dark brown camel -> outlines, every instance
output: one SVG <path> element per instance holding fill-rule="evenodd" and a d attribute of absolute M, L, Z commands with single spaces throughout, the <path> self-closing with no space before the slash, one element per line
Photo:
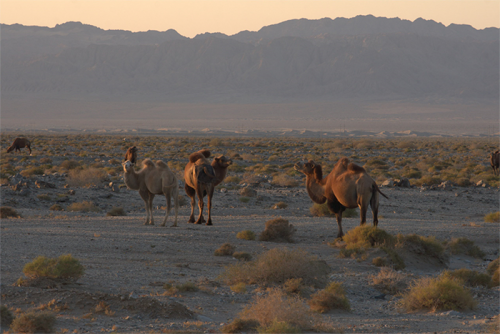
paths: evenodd
<path fill-rule="evenodd" d="M 373 225 L 378 226 L 378 220 L 379 193 L 387 198 L 380 190 L 375 182 L 367 173 L 365 169 L 355 164 L 349 162 L 348 158 L 341 158 L 327 177 L 323 178 L 321 165 L 317 165 L 311 160 L 305 163 L 301 162 L 295 164 L 294 169 L 306 175 L 306 188 L 310 197 L 315 203 L 322 204 L 326 202 L 330 211 L 335 214 L 339 229 L 337 237 L 342 238 L 344 234 L 342 230 L 342 213 L 347 208 L 360 207 L 361 225 L 366 224 L 366 215 L 369 204 L 373 214 Z"/>
<path fill-rule="evenodd" d="M 129 161 L 135 164 L 137 159 L 137 152 L 138 150 L 135 145 L 131 147 L 130 146 L 126 152 L 126 153 L 125 157 L 123 161 Z"/>
<path fill-rule="evenodd" d="M 14 150 L 20 152 L 20 149 L 23 148 L 27 147 L 29 150 L 30 154 L 30 156 L 32 152 L 30 147 L 31 143 L 30 142 L 27 138 L 23 137 L 17 137 L 9 148 L 7 148 L 7 153 L 9 153 Z"/>
<path fill-rule="evenodd" d="M 498 175 L 499 173 L 500 161 L 500 151 L 498 150 L 490 154 L 490 163 L 495 175 Z"/>
<path fill-rule="evenodd" d="M 188 223 L 193 223 L 200 224 L 205 222 L 203 215 L 203 199 L 206 194 L 207 196 L 208 219 L 205 225 L 212 225 L 211 214 L 212 199 L 215 187 L 223 181 L 227 173 L 227 168 L 231 165 L 232 161 L 223 156 L 215 157 L 212 163 L 207 160 L 210 156 L 210 151 L 206 150 L 201 150 L 190 155 L 188 163 L 185 168 L 184 174 L 186 194 L 191 198 L 191 214 Z M 195 223 L 194 216 L 194 209 L 196 202 L 196 195 L 198 198 L 199 216 Z"/>

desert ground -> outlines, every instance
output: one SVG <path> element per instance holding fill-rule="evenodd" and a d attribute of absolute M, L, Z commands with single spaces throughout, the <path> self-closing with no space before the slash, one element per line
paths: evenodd
<path fill-rule="evenodd" d="M 5 150 L 18 133 L 2 133 L 1 206 L 14 208 L 20 216 L 1 220 L 1 303 L 17 315 L 32 309 L 48 309 L 56 314 L 55 333 L 87 333 L 104 332 L 127 333 L 218 333 L 258 297 L 264 296 L 273 285 L 248 284 L 244 291 L 235 291 L 222 277 L 227 267 L 242 262 L 231 256 L 214 256 L 215 250 L 225 243 L 235 246 L 236 251 L 249 253 L 253 259 L 274 248 L 302 249 L 326 262 L 330 269 L 327 280 L 342 283 L 352 311 L 333 310 L 313 316 L 332 332 L 357 333 L 475 333 L 494 332 L 500 310 L 500 288 L 470 287 L 470 292 L 478 305 L 471 311 L 437 310 L 406 311 L 400 306 L 401 294 L 384 294 L 372 284 L 372 278 L 382 270 L 371 262 L 380 250 L 370 249 L 366 257 L 339 258 L 341 248 L 334 246 L 337 228 L 334 217 L 315 217 L 311 213 L 312 202 L 305 189 L 303 175 L 293 171 L 293 163 L 306 158 L 321 163 L 327 172 L 340 157 L 345 156 L 365 167 L 388 197 L 380 200 L 378 227 L 391 234 L 434 236 L 444 244 L 454 238 L 468 238 L 486 254 L 481 258 L 448 253 L 445 261 L 413 254 L 405 258 L 406 268 L 399 271 L 411 279 L 438 276 L 442 271 L 465 268 L 484 273 L 489 263 L 499 257 L 499 224 L 484 221 L 485 214 L 499 211 L 499 180 L 490 169 L 486 155 L 498 145 L 498 138 L 420 139 L 372 139 L 222 138 L 208 137 L 186 138 L 105 135 L 39 134 L 32 136 L 32 156 L 24 148 L 20 153 L 6 154 Z M 159 226 L 165 213 L 165 198 L 157 195 L 154 201 L 155 225 L 144 225 L 145 214 L 144 205 L 137 191 L 127 189 L 123 182 L 121 161 L 127 148 L 133 144 L 139 148 L 139 161 L 145 158 L 167 161 L 179 180 L 179 190 L 184 200 L 179 210 L 178 227 L 171 227 L 174 217 L 172 209 L 166 227 Z M 213 226 L 187 224 L 190 208 L 184 191 L 182 172 L 190 153 L 202 148 L 209 148 L 215 156 L 223 154 L 234 160 L 226 179 L 215 191 L 212 213 Z M 23 276 L 23 267 L 38 256 L 56 257 L 68 253 L 79 260 L 86 270 L 78 281 L 54 283 L 49 286 L 17 286 L 16 281 Z M 266 222 L 279 217 L 288 220 L 296 229 L 291 243 L 259 241 L 258 236 L 264 229 Z M 181 285 L 189 282 L 197 287 L 196 291 L 168 292 L 164 284 Z M 345 234 L 359 225 L 359 216 L 342 220 Z M 237 232 L 252 230 L 257 236 L 257 241 L 236 238 Z M 405 178 L 409 181 L 409 186 L 395 186 L 390 181 Z M 107 216 L 116 207 L 122 208 L 126 216 Z M 90 211 L 71 209 L 84 202 L 90 203 Z M 101 301 L 107 305 L 106 313 L 97 308 Z M 287 208 L 277 209 L 275 204 L 285 202 Z"/>

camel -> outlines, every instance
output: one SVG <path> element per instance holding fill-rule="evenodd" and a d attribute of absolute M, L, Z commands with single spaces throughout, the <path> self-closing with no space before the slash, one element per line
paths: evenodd
<path fill-rule="evenodd" d="M 8 149 L 7 147 L 7 153 L 9 153 L 14 150 L 15 151 L 22 151 L 19 149 L 27 147 L 29 150 L 31 156 L 32 151 L 31 150 L 31 144 L 29 140 L 27 138 L 23 137 L 18 137 L 16 138 L 15 138 L 12 144 Z"/>
<path fill-rule="evenodd" d="M 379 193 L 383 196 L 387 198 L 380 190 L 375 182 L 367 173 L 365 169 L 353 163 L 349 163 L 348 158 L 341 158 L 327 177 L 323 178 L 321 165 L 316 165 L 311 159 L 307 162 L 299 162 L 295 164 L 294 169 L 306 175 L 306 188 L 309 195 L 313 202 L 320 204 L 327 202 L 328 208 L 335 214 L 338 226 L 338 231 L 337 238 L 341 238 L 345 235 L 342 230 L 342 213 L 347 208 L 353 208 L 360 207 L 361 225 L 365 224 L 368 205 L 370 205 L 373 213 L 373 224 L 376 228 L 378 224 L 378 219 Z"/>
<path fill-rule="evenodd" d="M 215 187 L 223 181 L 226 176 L 228 167 L 232 164 L 232 160 L 222 155 L 214 158 L 211 164 L 208 160 L 211 154 L 209 150 L 202 150 L 192 153 L 189 157 L 189 161 L 185 168 L 184 174 L 186 194 L 191 198 L 191 214 L 188 223 L 200 224 L 205 222 L 203 215 L 203 199 L 206 194 L 207 196 L 208 219 L 205 225 L 212 225 L 211 214 L 212 198 Z M 195 223 L 194 216 L 194 209 L 196 202 L 196 195 L 198 198 L 199 216 Z"/>
<path fill-rule="evenodd" d="M 135 145 L 131 147 L 130 146 L 126 152 L 126 153 L 125 157 L 123 161 L 127 161 L 127 160 L 135 164 L 137 160 L 137 152 L 138 150 Z"/>
<path fill-rule="evenodd" d="M 498 175 L 499 174 L 500 160 L 500 151 L 498 150 L 490 154 L 490 163 L 492 168 L 494 172 L 494 175 Z"/>
<path fill-rule="evenodd" d="M 178 181 L 174 174 L 169 168 L 167 164 L 160 160 L 154 163 L 149 159 L 145 159 L 142 163 L 142 168 L 138 173 L 133 169 L 134 164 L 128 160 L 122 163 L 124 170 L 124 181 L 128 188 L 134 190 L 138 190 L 141 197 L 144 201 L 146 210 L 146 220 L 144 225 L 154 225 L 153 212 L 152 214 L 153 200 L 155 195 L 165 194 L 167 206 L 165 218 L 160 226 L 165 226 L 167 220 L 171 209 L 171 196 L 174 200 L 175 220 L 172 227 L 177 227 L 177 220 L 179 204 L 178 191 Z"/>

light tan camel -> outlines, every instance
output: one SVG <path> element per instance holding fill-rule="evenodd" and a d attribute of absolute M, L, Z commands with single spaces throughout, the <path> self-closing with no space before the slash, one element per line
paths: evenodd
<path fill-rule="evenodd" d="M 341 158 L 327 177 L 323 178 L 321 165 L 316 165 L 311 159 L 307 162 L 299 162 L 295 164 L 294 169 L 305 174 L 306 178 L 306 188 L 309 195 L 313 202 L 320 204 L 327 202 L 328 208 L 335 214 L 339 229 L 337 237 L 342 238 L 344 234 L 342 230 L 342 213 L 347 208 L 360 207 L 361 225 L 366 224 L 366 215 L 369 204 L 373 214 L 373 225 L 378 226 L 378 219 L 379 193 L 387 198 L 380 190 L 375 182 L 367 173 L 365 169 L 355 164 L 349 162 L 348 158 Z"/>
<path fill-rule="evenodd" d="M 25 148 L 26 146 L 29 150 L 31 156 L 32 151 L 31 150 L 31 144 L 29 140 L 27 138 L 23 137 L 18 137 L 16 138 L 15 138 L 12 144 L 8 149 L 7 147 L 7 153 L 9 153 L 14 150 L 14 152 L 19 151 L 20 153 L 20 148 Z"/>
<path fill-rule="evenodd" d="M 494 175 L 498 175 L 499 174 L 500 162 L 500 151 L 498 150 L 490 154 L 490 164 L 494 172 Z"/>
<path fill-rule="evenodd" d="M 135 145 L 131 147 L 130 146 L 126 152 L 126 153 L 125 157 L 123 161 L 127 161 L 127 160 L 135 164 L 137 160 L 137 152 L 138 150 Z"/>
<path fill-rule="evenodd" d="M 211 215 L 212 199 L 215 187 L 223 181 L 227 173 L 227 169 L 233 162 L 224 156 L 215 157 L 211 164 L 208 159 L 211 153 L 207 150 L 201 150 L 190 155 L 188 163 L 185 168 L 184 174 L 186 194 L 191 198 L 191 213 L 188 222 L 198 224 L 205 222 L 203 215 L 203 197 L 207 195 L 208 220 L 206 221 L 206 225 L 212 225 Z M 199 216 L 195 223 L 194 216 L 194 210 L 196 203 L 196 195 L 198 198 Z"/>
<path fill-rule="evenodd" d="M 178 194 L 178 181 L 174 174 L 169 168 L 167 164 L 162 161 L 157 161 L 154 163 L 149 159 L 145 159 L 142 163 L 143 167 L 138 173 L 133 168 L 134 164 L 127 160 L 122 164 L 124 169 L 124 181 L 128 188 L 134 190 L 138 190 L 141 197 L 144 201 L 146 209 L 146 218 L 145 225 L 154 225 L 153 212 L 152 208 L 155 195 L 165 194 L 167 206 L 165 218 L 160 226 L 165 226 L 167 220 L 171 209 L 171 197 L 173 197 L 175 214 L 175 219 L 173 227 L 177 226 L 177 220 L 179 203 Z"/>

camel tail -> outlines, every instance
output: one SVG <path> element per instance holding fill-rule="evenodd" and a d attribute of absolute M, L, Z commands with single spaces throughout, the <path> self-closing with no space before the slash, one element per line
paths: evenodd
<path fill-rule="evenodd" d="M 390 199 L 383 193 L 382 193 L 380 189 L 376 183 L 374 183 L 374 191 L 376 191 L 380 193 L 381 195 L 387 199 Z"/>

